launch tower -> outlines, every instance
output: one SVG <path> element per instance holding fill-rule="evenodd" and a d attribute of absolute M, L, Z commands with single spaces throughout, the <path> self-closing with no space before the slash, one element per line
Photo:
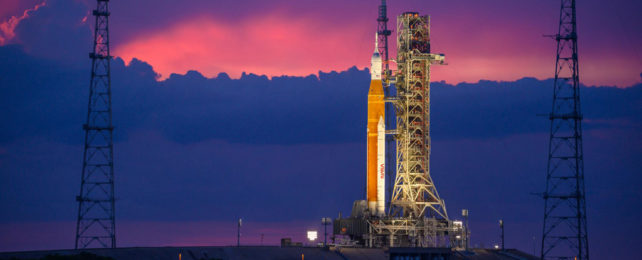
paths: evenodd
<path fill-rule="evenodd" d="M 78 213 L 76 231 L 75 248 L 101 247 L 110 248 L 116 248 L 115 229 L 115 210 L 113 158 L 113 133 L 111 99 L 110 55 L 109 42 L 108 19 L 109 15 L 108 0 L 97 0 L 97 8 L 92 13 L 96 17 L 94 38 L 92 51 L 89 55 L 92 61 L 87 120 L 83 127 L 85 134 L 85 138 L 80 195 L 76 197 L 78 203 Z"/>
<path fill-rule="evenodd" d="M 430 65 L 444 64 L 444 55 L 430 53 L 430 19 L 415 12 L 407 12 L 397 17 L 397 71 L 393 75 L 388 68 L 383 68 L 388 62 L 381 50 L 381 45 L 377 46 L 373 55 L 371 71 L 372 77 L 368 98 L 368 148 L 367 193 L 366 200 L 358 200 L 354 203 L 351 216 L 347 218 L 338 217 L 334 222 L 334 234 L 349 238 L 347 244 L 371 247 L 448 247 L 464 249 L 468 233 L 463 225 L 462 221 L 451 221 L 448 216 L 444 202 L 440 197 L 430 174 Z M 385 0 L 379 9 L 378 34 L 387 30 Z M 394 182 L 383 183 L 381 169 L 394 171 Z M 385 187 L 394 186 L 387 202 L 381 203 L 381 190 Z M 392 145 L 387 141 L 384 146 L 381 128 L 385 128 L 385 134 L 393 139 Z M 386 43 L 386 38 L 378 35 L 375 45 Z M 386 148 L 385 166 L 381 164 L 382 147 Z M 390 128 L 390 122 L 383 127 L 381 120 L 392 120 L 394 130 Z M 383 100 L 386 104 L 385 115 L 381 114 Z M 382 205 L 387 205 L 385 213 L 381 215 Z M 394 156 L 390 156 L 392 150 Z"/>
<path fill-rule="evenodd" d="M 396 81 L 397 99 L 395 106 L 397 122 L 397 133 L 396 137 L 397 155 L 396 175 L 391 202 L 390 215 L 404 217 L 433 217 L 448 220 L 447 214 L 444 202 L 440 197 L 430 175 L 429 165 L 431 144 L 430 139 L 430 64 L 440 64 L 444 62 L 444 55 L 430 54 L 430 32 L 428 16 L 421 16 L 413 12 L 408 12 L 398 16 L 397 27 L 397 44 L 398 48 Z"/>
<path fill-rule="evenodd" d="M 376 247 L 382 246 L 395 247 L 403 246 L 418 247 L 461 247 L 463 243 L 462 235 L 457 238 L 452 234 L 463 234 L 462 222 L 454 222 L 449 220 L 444 201 L 440 197 L 430 175 L 430 66 L 444 63 L 444 55 L 430 53 L 430 20 L 428 16 L 422 16 L 415 12 L 407 12 L 397 17 L 397 70 L 395 79 L 390 81 L 395 83 L 396 95 L 393 99 L 396 122 L 395 138 L 396 148 L 396 173 L 388 215 L 379 219 L 369 219 L 369 233 L 365 236 L 367 246 Z"/>

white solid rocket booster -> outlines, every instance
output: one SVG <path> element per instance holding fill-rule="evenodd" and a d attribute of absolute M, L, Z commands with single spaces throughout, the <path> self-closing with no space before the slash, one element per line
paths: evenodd
<path fill-rule="evenodd" d="M 385 186 L 386 188 L 385 179 L 385 121 L 383 117 L 379 118 L 378 128 L 377 149 L 378 149 L 377 154 L 378 175 L 377 178 L 377 215 L 381 216 L 385 215 Z"/>

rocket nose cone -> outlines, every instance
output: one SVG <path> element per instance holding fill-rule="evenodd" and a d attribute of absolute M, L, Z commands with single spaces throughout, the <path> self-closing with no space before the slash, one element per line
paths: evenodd
<path fill-rule="evenodd" d="M 372 55 L 371 60 L 372 63 L 380 63 L 382 62 L 382 58 L 381 58 L 380 54 L 376 53 Z"/>

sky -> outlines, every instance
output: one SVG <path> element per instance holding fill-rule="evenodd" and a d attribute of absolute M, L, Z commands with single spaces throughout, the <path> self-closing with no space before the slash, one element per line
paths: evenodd
<path fill-rule="evenodd" d="M 247 225 L 242 242 L 259 245 L 262 233 L 266 244 L 275 244 L 286 235 L 302 241 L 308 228 L 320 229 L 320 217 L 347 215 L 354 200 L 362 198 L 365 169 L 365 123 L 369 57 L 373 49 L 377 1 L 192 1 L 177 6 L 176 1 L 110 1 L 114 114 L 118 246 L 227 245 L 235 243 L 235 218 L 241 216 Z M 473 245 L 488 246 L 499 241 L 498 218 L 505 220 L 507 245 L 530 253 L 541 235 L 543 201 L 532 194 L 543 191 L 547 153 L 548 120 L 535 115 L 549 113 L 555 44 L 540 35 L 555 33 L 559 1 L 496 1 L 402 1 L 389 3 L 391 15 L 412 9 L 432 16 L 433 50 L 445 53 L 449 64 L 432 70 L 432 176 L 452 218 L 459 217 L 462 208 L 470 209 Z M 0 136 L 0 251 L 71 248 L 73 241 L 82 154 L 82 123 L 85 118 L 90 64 L 87 55 L 92 37 L 91 1 L 0 1 L 0 117 L 3 121 Z M 609 2 L 585 1 L 578 3 L 579 43 L 588 214 L 591 255 L 596 259 L 631 257 L 640 239 L 635 232 L 640 230 L 641 179 L 642 131 L 641 37 L 638 1 Z"/>
<path fill-rule="evenodd" d="M 289 1 L 215 1 L 199 0 L 186 2 L 165 0 L 159 1 L 141 0 L 125 4 L 111 3 L 111 11 L 119 16 L 110 20 L 112 53 L 128 62 L 134 57 L 149 62 L 164 80 L 173 73 L 184 73 L 190 70 L 197 70 L 210 78 L 223 71 L 235 79 L 244 72 L 274 76 L 305 76 L 323 71 L 344 70 L 355 65 L 360 68 L 369 66 L 378 1 L 371 0 Z M 475 82 L 480 79 L 495 80 L 514 80 L 527 76 L 543 79 L 552 77 L 556 42 L 543 36 L 556 33 L 559 16 L 559 1 L 515 1 L 501 0 L 417 1 L 390 1 L 389 6 L 390 26 L 395 34 L 395 16 L 404 11 L 412 10 L 432 15 L 432 45 L 435 52 L 446 54 L 448 65 L 434 70 L 434 80 L 456 84 L 462 82 Z M 642 21 L 637 12 L 642 6 L 639 1 L 609 1 L 589 0 L 578 3 L 578 32 L 580 39 L 579 52 L 582 58 L 581 79 L 586 85 L 604 85 L 625 87 L 639 82 L 642 69 L 642 32 L 638 29 Z M 25 15 L 25 10 L 34 9 L 42 5 L 43 0 L 2 0 L 3 9 L 0 13 L 1 28 L 0 45 L 24 41 L 11 30 L 12 26 Z M 65 15 L 51 14 L 49 24 L 61 24 L 60 19 L 75 26 L 90 26 L 93 21 L 89 11 L 95 3 L 88 0 L 75 0 L 66 2 Z M 30 52 L 48 52 L 48 47 L 43 49 Z"/>

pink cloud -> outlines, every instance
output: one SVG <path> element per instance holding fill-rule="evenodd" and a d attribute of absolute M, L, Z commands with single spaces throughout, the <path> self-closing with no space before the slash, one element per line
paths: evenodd
<path fill-rule="evenodd" d="M 294 17 L 276 14 L 271 14 L 231 23 L 218 21 L 207 17 L 202 17 L 180 22 L 161 31 L 144 34 L 116 47 L 112 53 L 128 61 L 135 57 L 148 62 L 166 79 L 170 73 L 182 73 L 195 69 L 207 76 L 214 76 L 223 71 L 234 77 L 239 77 L 244 72 L 273 76 L 290 75 L 302 76 L 316 73 L 320 70 L 325 71 L 343 69 L 356 65 L 364 67 L 368 64 L 369 51 L 365 51 L 362 40 L 357 32 L 365 25 L 353 24 L 339 28 L 327 29 L 321 20 L 308 17 Z M 366 49 L 374 49 L 369 44 Z"/>
<path fill-rule="evenodd" d="M 373 16 L 366 16 L 365 12 L 337 11 L 332 13 L 333 20 L 327 21 L 328 11 L 317 8 L 297 10 L 281 7 L 254 15 L 232 18 L 224 16 L 198 15 L 187 18 L 179 18 L 168 26 L 140 29 L 127 33 L 128 28 L 115 31 L 128 36 L 123 39 L 116 39 L 111 52 L 127 61 L 137 58 L 150 63 L 161 75 L 160 80 L 165 79 L 172 73 L 184 74 L 189 70 L 197 70 L 210 78 L 224 71 L 236 79 L 243 72 L 276 76 L 284 75 L 305 76 L 321 71 L 344 70 L 352 66 L 367 67 L 373 47 L 372 38 L 376 25 Z M 493 12 L 463 9 L 457 11 L 458 16 L 444 15 L 438 11 L 432 19 L 432 51 L 446 54 L 447 66 L 435 66 L 431 75 L 434 82 L 442 80 L 455 84 L 461 82 L 475 82 L 482 79 L 507 81 L 527 77 L 544 79 L 553 77 L 555 41 L 543 38 L 539 32 L 556 28 L 554 23 L 544 26 L 537 19 L 514 17 L 516 22 L 508 23 L 503 19 L 497 19 Z M 625 87 L 640 83 L 641 62 L 624 49 L 594 44 L 595 32 L 587 31 L 585 40 L 580 45 L 580 81 L 587 85 L 613 85 Z M 14 34 L 16 26 L 46 2 L 42 2 L 30 8 L 0 24 L 0 46 L 20 38 Z M 393 36 L 390 40 L 392 58 L 395 53 L 395 14 L 391 11 L 389 25 L 393 31 Z M 93 17 L 85 15 L 80 23 L 90 27 Z M 364 4 L 353 4 L 350 9 L 365 8 Z M 521 12 L 528 18 L 534 13 Z M 368 9 L 372 15 L 375 10 Z"/>
<path fill-rule="evenodd" d="M 319 71 L 343 70 L 352 66 L 367 67 L 373 47 L 372 38 L 374 31 L 373 21 L 364 19 L 341 18 L 338 25 L 329 26 L 313 14 L 299 16 L 275 12 L 233 22 L 202 16 L 181 21 L 163 29 L 143 33 L 115 47 L 113 53 L 127 61 L 135 57 L 150 63 L 161 76 L 161 81 L 173 73 L 183 74 L 189 70 L 197 70 L 210 78 L 223 71 L 237 79 L 243 72 L 275 76 L 287 75 L 300 76 L 315 74 Z M 470 21 L 463 21 L 454 16 L 432 20 L 432 34 L 433 52 L 445 53 L 448 66 L 434 66 L 432 81 L 444 80 L 450 83 L 475 82 L 481 79 L 490 80 L 514 80 L 524 77 L 553 78 L 555 46 L 554 42 L 537 34 L 527 35 L 522 33 L 534 25 L 526 23 L 506 25 L 503 21 L 489 20 L 485 26 L 472 30 Z M 613 50 L 608 52 L 581 56 L 580 77 L 583 83 L 589 85 L 614 85 L 625 87 L 639 82 L 639 62 L 618 51 Z M 391 58 L 395 55 L 394 32 L 391 44 Z"/>
<path fill-rule="evenodd" d="M 41 7 L 46 5 L 46 0 L 41 3 L 37 4 L 32 8 L 24 10 L 21 16 L 12 16 L 6 21 L 0 23 L 0 46 L 6 45 L 9 41 L 15 37 L 15 29 L 18 24 L 23 20 L 30 17 L 31 13 L 37 10 Z"/>

